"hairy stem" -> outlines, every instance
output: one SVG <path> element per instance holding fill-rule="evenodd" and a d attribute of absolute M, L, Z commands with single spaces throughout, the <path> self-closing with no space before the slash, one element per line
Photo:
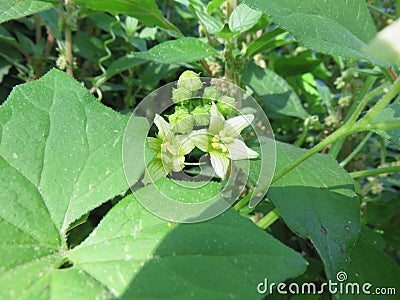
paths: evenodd
<path fill-rule="evenodd" d="M 66 70 L 67 74 L 73 77 L 73 64 L 72 43 L 72 30 L 70 22 L 67 22 L 67 24 L 65 24 L 65 51 L 67 66 Z M 72 10 L 72 0 L 65 0 L 65 4 L 67 12 L 67 20 L 71 21 L 70 20 L 70 18 Z"/>
<path fill-rule="evenodd" d="M 273 210 L 269 212 L 269 213 L 256 223 L 258 227 L 259 227 L 265 230 L 277 220 L 279 219 L 280 215 L 276 207 Z"/>
<path fill-rule="evenodd" d="M 360 91 L 355 98 L 348 112 L 347 113 L 343 123 L 345 123 L 350 119 L 354 112 L 373 85 L 375 83 L 376 79 L 376 78 L 371 76 L 369 77 L 368 77 L 365 83 Z M 332 147 L 329 151 L 329 154 L 336 158 L 338 155 L 341 149 L 345 139 L 340 139 L 334 143 Z"/>
<path fill-rule="evenodd" d="M 362 149 L 372 135 L 374 133 L 370 132 L 364 137 L 364 138 L 352 152 L 342 161 L 339 165 L 343 167 L 347 165 Z"/>
<path fill-rule="evenodd" d="M 376 117 L 378 113 L 384 109 L 388 103 L 394 99 L 399 92 L 400 90 L 400 79 L 398 78 L 393 84 L 392 86 L 382 98 L 372 107 L 362 119 L 363 121 L 367 123 Z"/>
<path fill-rule="evenodd" d="M 395 166 L 391 167 L 379 168 L 368 170 L 358 171 L 350 173 L 350 176 L 353 178 L 357 178 L 371 176 L 382 174 L 386 174 L 391 173 L 400 172 L 400 166 Z"/>

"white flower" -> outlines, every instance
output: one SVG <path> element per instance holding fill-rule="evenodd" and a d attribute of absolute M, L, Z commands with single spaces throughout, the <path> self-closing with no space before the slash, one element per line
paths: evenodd
<path fill-rule="evenodd" d="M 208 129 L 202 129 L 193 132 L 190 136 L 196 147 L 205 152 L 210 154 L 211 163 L 217 175 L 221 178 L 225 178 L 231 160 L 237 160 L 250 159 L 258 157 L 258 153 L 248 148 L 240 137 L 240 132 L 252 122 L 254 118 L 254 115 L 250 114 L 234 117 L 226 121 L 213 102 L 212 104 L 210 114 L 210 124 Z"/>
<path fill-rule="evenodd" d="M 169 123 L 164 120 L 162 116 L 156 115 L 154 122 L 158 129 L 158 133 L 156 138 L 150 137 L 147 138 L 149 147 L 154 151 L 156 155 L 155 160 L 159 160 L 158 163 L 161 162 L 164 167 L 164 170 L 166 174 L 171 171 L 180 172 L 184 167 L 185 155 L 191 152 L 195 146 L 191 140 L 187 135 L 175 135 L 172 131 Z"/>
<path fill-rule="evenodd" d="M 363 48 L 364 52 L 373 56 L 379 59 L 382 59 L 395 64 L 400 64 L 400 19 L 399 19 L 390 25 L 381 30 L 377 35 L 368 45 Z"/>

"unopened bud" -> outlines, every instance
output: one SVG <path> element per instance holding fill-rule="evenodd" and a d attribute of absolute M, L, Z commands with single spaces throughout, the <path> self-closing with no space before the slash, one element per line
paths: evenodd
<path fill-rule="evenodd" d="M 235 113 L 236 109 L 236 101 L 234 98 L 227 96 L 222 96 L 219 100 L 218 98 L 217 106 L 218 110 L 224 115 L 227 115 Z"/>
<path fill-rule="evenodd" d="M 178 89 L 179 88 L 183 87 L 190 91 L 194 92 L 199 90 L 202 88 L 202 84 L 201 79 L 200 79 L 198 74 L 192 71 L 184 71 L 180 76 L 177 85 Z"/>
<path fill-rule="evenodd" d="M 192 96 L 192 92 L 187 89 L 183 87 L 175 89 L 172 90 L 172 101 L 175 103 L 179 103 L 183 101 L 190 100 Z"/>
<path fill-rule="evenodd" d="M 206 87 L 204 90 L 202 97 L 203 99 L 207 101 L 208 100 L 217 101 L 220 96 L 218 90 L 213 87 Z"/>
<path fill-rule="evenodd" d="M 180 133 L 184 134 L 192 132 L 194 125 L 194 118 L 187 110 L 183 108 L 180 108 L 175 111 L 175 113 L 169 116 L 169 121 L 171 126 L 171 130 L 176 133 Z"/>
<path fill-rule="evenodd" d="M 210 118 L 210 105 L 206 105 L 204 106 L 197 106 L 192 112 L 193 118 L 194 116 L 194 121 L 196 126 L 205 126 L 209 124 Z"/>

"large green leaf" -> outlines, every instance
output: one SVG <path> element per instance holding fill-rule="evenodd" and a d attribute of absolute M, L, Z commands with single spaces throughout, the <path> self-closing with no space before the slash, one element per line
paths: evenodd
<path fill-rule="evenodd" d="M 267 1 L 257 0 L 245 0 L 244 2 L 253 8 L 264 12 L 270 15 L 275 23 L 287 30 L 297 38 L 299 42 L 310 48 L 326 54 L 339 55 L 355 59 L 366 59 L 375 63 L 384 64 L 373 59 L 359 50 L 374 37 L 375 33 L 374 23 L 369 13 L 365 0 L 329 0 L 325 1 L 315 0 L 271 0 Z"/>
<path fill-rule="evenodd" d="M 397 118 L 397 119 L 400 118 L 400 101 L 397 100 L 396 102 L 391 105 L 388 106 L 382 110 L 374 120 L 374 122 L 383 122 Z M 400 128 L 398 129 L 391 130 L 385 131 L 377 131 L 377 133 L 394 144 L 398 146 L 400 149 Z"/>
<path fill-rule="evenodd" d="M 125 293 L 123 299 L 226 299 L 258 299 L 263 296 L 257 294 L 256 286 L 266 277 L 273 282 L 279 282 L 302 273 L 305 269 L 306 263 L 302 257 L 273 238 L 258 228 L 248 220 L 241 217 L 232 209 L 209 221 L 193 224 L 185 224 L 168 228 L 167 223 L 156 219 L 138 206 L 134 210 L 140 213 L 142 233 L 138 231 L 136 241 L 132 241 L 132 256 L 140 257 L 143 251 L 138 252 L 137 247 L 146 249 L 155 240 L 161 240 L 156 236 L 165 235 L 162 241 L 151 251 L 151 255 L 135 261 L 126 261 L 126 255 L 121 246 L 121 265 L 127 265 L 132 270 L 138 270 L 137 265 L 142 266 L 135 275 L 128 289 Z M 90 256 L 93 248 L 84 244 L 76 250 L 86 256 Z M 105 256 L 101 256 L 98 260 L 103 260 Z M 105 269 L 104 276 L 109 277 Z M 108 240 L 101 240 L 104 245 Z M 130 227 L 129 234 L 133 233 Z"/>
<path fill-rule="evenodd" d="M 147 51 L 143 52 L 135 52 L 134 55 L 139 58 L 155 61 L 162 63 L 166 63 L 171 64 L 176 63 L 193 62 L 207 57 L 217 53 L 217 51 L 211 47 L 204 43 L 198 39 L 194 38 L 183 38 L 181 39 L 168 41 L 157 45 Z"/>
<path fill-rule="evenodd" d="M 308 117 L 308 114 L 303 107 L 299 98 L 290 85 L 281 77 L 272 71 L 267 69 L 263 69 L 253 64 L 247 64 L 242 71 L 243 80 L 255 93 L 262 102 L 262 106 L 266 113 L 275 112 L 288 116 L 298 117 L 304 119 Z"/>
<path fill-rule="evenodd" d="M 358 236 L 360 225 L 359 207 L 351 177 L 337 163 L 331 156 L 318 154 L 307 160 L 291 171 L 271 186 L 267 194 L 269 199 L 275 204 L 283 218 L 292 231 L 303 237 L 309 238 L 312 242 L 323 260 L 328 278 L 334 278 L 337 272 L 342 270 L 348 261 L 351 250 Z M 278 171 L 306 151 L 285 143 L 277 143 L 277 167 Z"/>
<path fill-rule="evenodd" d="M 125 14 L 136 18 L 140 20 L 145 25 L 150 27 L 157 26 L 170 30 L 177 32 L 180 32 L 176 27 L 163 17 L 162 13 L 158 8 L 154 0 L 115 0 L 111 1 L 105 0 L 75 0 L 74 2 L 79 5 L 92 9 L 96 10 L 105 11 L 115 14 Z"/>
<path fill-rule="evenodd" d="M 1 291 L 0 298 L 8 298 L 14 294 L 29 293 L 31 286 L 35 292 L 35 284 L 42 282 L 49 272 L 62 263 L 66 242 L 66 234 L 69 224 L 87 212 L 128 189 L 122 166 L 121 156 L 122 140 L 127 118 L 103 106 L 78 83 L 63 72 L 52 70 L 40 80 L 16 87 L 0 110 L 0 142 L 0 240 L 1 259 L 0 268 L 4 271 L 0 275 L 0 285 L 10 287 Z M 148 125 L 146 120 L 137 117 L 135 121 L 144 143 Z M 141 175 L 144 165 L 137 164 L 135 174 L 137 178 Z M 139 140 L 137 149 L 139 156 L 142 150 Z"/>
<path fill-rule="evenodd" d="M 33 0 L 0 0 L 0 23 L 10 20 L 15 19 L 21 18 L 25 16 L 33 14 L 51 8 L 52 6 L 51 4 Z"/>
<path fill-rule="evenodd" d="M 359 283 L 361 288 L 364 283 L 369 283 L 372 285 L 369 290 L 371 294 L 367 295 L 363 293 L 360 287 L 361 295 L 347 295 L 345 299 L 354 299 L 373 300 L 381 297 L 387 299 L 395 299 L 396 295 L 388 296 L 377 295 L 375 289 L 378 288 L 385 288 L 387 292 L 387 288 L 396 288 L 397 295 L 400 288 L 400 266 L 386 254 L 385 254 L 380 246 L 382 245 L 382 237 L 381 235 L 366 228 L 363 228 L 355 246 L 351 254 L 351 259 L 349 264 L 346 269 L 347 277 L 346 283 Z"/>

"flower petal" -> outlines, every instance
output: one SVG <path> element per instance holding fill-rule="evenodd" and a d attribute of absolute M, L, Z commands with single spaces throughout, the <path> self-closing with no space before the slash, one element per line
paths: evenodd
<path fill-rule="evenodd" d="M 248 115 L 242 115 L 235 117 L 232 118 L 226 121 L 224 127 L 224 131 L 226 132 L 226 136 L 235 137 L 237 137 L 243 129 L 250 125 L 254 118 L 254 115 L 250 114 L 246 114 Z"/>
<path fill-rule="evenodd" d="M 212 166 L 217 176 L 221 178 L 225 178 L 229 165 L 230 161 L 228 157 L 225 155 L 221 153 L 214 151 L 216 152 L 210 152 L 210 157 Z"/>
<path fill-rule="evenodd" d="M 184 167 L 185 157 L 183 156 L 177 156 L 173 158 L 172 169 L 174 172 L 180 172 Z"/>
<path fill-rule="evenodd" d="M 232 143 L 227 143 L 226 146 L 228 149 L 229 153 L 229 157 L 233 160 L 239 160 L 256 158 L 258 157 L 258 153 L 247 147 L 247 146 L 243 141 L 238 139 L 234 139 Z"/>
<path fill-rule="evenodd" d="M 146 186 L 146 184 L 155 182 L 160 179 L 164 177 L 168 174 L 169 171 L 165 170 L 161 159 L 154 159 L 150 161 L 145 170 L 145 174 L 143 179 L 142 181 Z"/>
<path fill-rule="evenodd" d="M 190 134 L 190 138 L 191 140 L 197 148 L 204 152 L 208 152 L 209 146 L 209 140 L 207 131 L 204 129 L 199 130 L 194 131 Z"/>
<path fill-rule="evenodd" d="M 195 145 L 195 144 L 189 135 L 179 135 L 177 136 L 176 137 L 176 141 L 179 146 L 179 150 L 181 150 L 184 155 L 188 154 L 189 153 L 194 149 Z"/>
<path fill-rule="evenodd" d="M 212 103 L 212 105 L 210 111 L 211 116 L 210 117 L 210 123 L 209 127 L 208 132 L 213 135 L 218 134 L 220 130 L 221 130 L 224 128 L 225 120 L 222 114 L 219 112 L 215 103 Z"/>
<path fill-rule="evenodd" d="M 148 147 L 156 153 L 160 152 L 161 151 L 161 147 L 162 141 L 160 139 L 152 137 L 147 137 Z"/>
<path fill-rule="evenodd" d="M 156 125 L 159 131 L 158 134 L 163 140 L 171 141 L 174 135 L 172 131 L 171 130 L 170 125 L 164 118 L 157 114 L 155 116 L 154 122 Z"/>

